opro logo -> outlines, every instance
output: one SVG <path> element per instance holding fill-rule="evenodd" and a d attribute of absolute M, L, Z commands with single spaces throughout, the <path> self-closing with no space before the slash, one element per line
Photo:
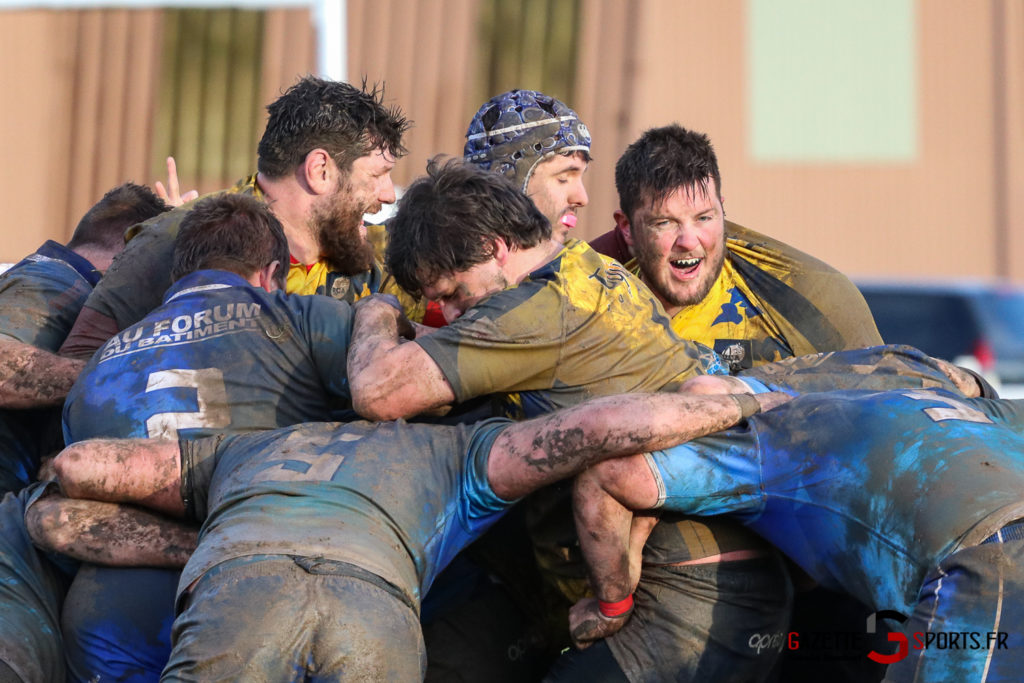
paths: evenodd
<path fill-rule="evenodd" d="M 773 651 L 777 652 L 781 651 L 786 641 L 786 632 L 773 633 L 764 634 L 760 633 L 756 633 L 751 636 L 748 642 L 749 647 L 756 650 L 759 656 L 763 650 Z"/>

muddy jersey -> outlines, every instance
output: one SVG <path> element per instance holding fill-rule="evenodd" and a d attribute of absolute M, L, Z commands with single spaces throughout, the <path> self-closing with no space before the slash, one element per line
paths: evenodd
<path fill-rule="evenodd" d="M 741 371 L 738 376 L 749 382 L 753 378 L 756 390 L 779 391 L 794 394 L 851 389 L 878 391 L 917 388 L 940 388 L 959 393 L 953 382 L 945 375 L 935 359 L 912 347 L 895 345 L 888 345 L 794 357 Z M 654 528 L 644 548 L 644 561 L 653 564 L 667 564 L 687 559 L 680 551 L 683 547 L 692 548 L 713 547 L 712 541 L 695 526 L 693 520 L 671 512 L 662 515 L 662 523 Z"/>
<path fill-rule="evenodd" d="M 183 572 L 179 591 L 224 560 L 255 555 L 278 554 L 348 562 L 383 578 L 417 606 L 438 572 L 461 550 L 480 535 L 514 503 L 500 499 L 488 484 L 487 465 L 492 443 L 511 422 L 493 418 L 468 427 L 411 424 L 396 422 L 313 423 L 260 433 L 190 441 L 182 438 L 182 488 L 192 516 L 204 520 L 199 545 Z"/>
<path fill-rule="evenodd" d="M 40 551 L 33 545 L 24 521 L 24 515 L 29 506 L 44 493 L 45 484 L 37 483 L 15 493 L 9 493 L 0 500 L 0 662 L 7 664 L 26 682 L 65 681 L 65 670 L 60 625 L 61 606 L 69 583 L 77 566 L 73 561 Z"/>
<path fill-rule="evenodd" d="M 873 607 L 912 613 L 923 578 L 943 558 L 962 547 L 978 543 L 1008 523 L 1024 516 L 1024 401 L 964 399 L 944 391 L 907 390 L 887 392 L 844 391 L 805 395 L 769 412 L 751 417 L 744 426 L 646 456 L 658 481 L 661 509 L 700 515 L 732 515 L 771 542 L 825 587 L 851 594 Z"/>
<path fill-rule="evenodd" d="M 48 241 L 36 251 L 0 275 L 0 338 L 23 342 L 56 353 L 66 337 L 84 303 L 100 279 L 100 274 L 89 261 L 68 248 L 53 241 Z"/>
<path fill-rule="evenodd" d="M 731 222 L 725 222 L 726 255 L 721 273 L 706 297 L 699 303 L 684 308 L 672 317 L 671 327 L 679 336 L 713 347 L 734 372 L 743 369 L 793 356 L 878 345 L 882 341 L 863 296 L 846 276 L 819 260 L 776 240 Z M 632 260 L 626 265 L 639 274 L 639 265 Z"/>
<path fill-rule="evenodd" d="M 677 337 L 670 328 L 668 318 L 650 290 L 618 263 L 600 256 L 584 243 L 573 240 L 548 263 L 530 273 L 521 283 L 484 299 L 451 324 L 416 341 L 440 367 L 459 401 L 493 393 L 519 393 L 504 406 L 509 417 L 531 417 L 574 405 L 591 397 L 636 391 L 654 391 L 672 387 L 694 375 L 722 371 L 717 359 L 708 349 Z"/>
<path fill-rule="evenodd" d="M 916 388 L 941 388 L 960 393 L 937 360 L 915 348 L 903 345 L 882 345 L 858 349 L 813 354 L 791 358 L 742 371 L 737 375 L 745 380 L 754 379 L 770 390 L 797 394 L 858 389 L 877 391 Z"/>
<path fill-rule="evenodd" d="M 79 324 L 61 350 L 61 354 L 86 359 L 110 336 L 137 322 L 161 303 L 164 293 L 172 284 L 170 273 L 175 241 L 180 225 L 193 203 L 189 203 L 150 219 L 126 231 L 127 247 L 114 261 L 101 282 L 85 303 L 85 307 L 100 316 L 88 325 Z M 382 279 L 381 267 L 375 262 L 370 271 L 351 277 L 332 272 L 323 262 L 308 266 L 292 262 L 285 287 L 290 294 L 321 294 L 350 303 L 378 290 Z M 256 174 L 240 181 L 224 192 L 246 194 L 263 200 L 263 195 L 256 182 Z"/>
<path fill-rule="evenodd" d="M 0 339 L 22 342 L 55 353 L 64 341 L 85 301 L 101 276 L 90 262 L 70 249 L 53 241 L 47 241 L 36 251 L 0 275 Z M 0 440 L 3 444 L 3 452 L 0 456 L 0 497 L 5 492 L 19 489 L 35 479 L 41 458 L 60 448 L 59 408 L 23 410 L 0 410 Z"/>
<path fill-rule="evenodd" d="M 332 408 L 343 409 L 350 405 L 346 371 L 346 358 L 351 326 L 351 309 L 344 303 L 322 296 L 289 296 L 281 292 L 268 293 L 247 283 L 241 276 L 224 271 L 202 270 L 180 279 L 167 293 L 164 305 L 108 341 L 93 357 L 70 392 L 64 407 L 64 430 L 68 443 L 94 437 L 150 437 L 264 429 L 305 421 L 330 419 Z"/>
<path fill-rule="evenodd" d="M 502 394 L 502 411 L 511 418 L 528 418 L 577 404 L 591 397 L 638 391 L 670 390 L 693 375 L 725 372 L 714 353 L 701 345 L 682 340 L 672 332 L 667 316 L 652 292 L 618 263 L 599 255 L 583 242 L 570 240 L 552 261 L 533 271 L 518 285 L 488 297 L 445 328 L 416 340 L 441 368 L 459 401 L 494 393 Z M 533 493 L 527 501 L 527 526 L 545 575 L 570 599 L 579 598 L 586 579 L 572 517 L 569 484 L 562 482 Z M 728 548 L 745 547 L 751 534 L 734 524 L 718 525 L 696 521 L 701 533 Z M 702 550 L 688 547 L 682 560 Z"/>

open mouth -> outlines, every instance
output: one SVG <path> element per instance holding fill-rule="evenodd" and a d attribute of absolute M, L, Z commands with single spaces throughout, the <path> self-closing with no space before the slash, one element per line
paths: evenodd
<path fill-rule="evenodd" d="M 669 261 L 669 262 L 673 269 L 683 275 L 689 275 L 694 273 L 699 267 L 703 260 L 703 258 L 685 258 L 683 259 L 674 259 Z"/>

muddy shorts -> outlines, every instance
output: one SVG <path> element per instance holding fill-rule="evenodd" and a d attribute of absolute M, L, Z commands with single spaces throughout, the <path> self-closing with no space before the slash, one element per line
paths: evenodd
<path fill-rule="evenodd" d="M 173 625 L 173 652 L 161 680 L 166 681 L 366 681 L 421 681 L 427 664 L 417 612 L 401 593 L 367 571 L 342 562 L 278 555 L 224 561 L 202 576 L 182 602 L 184 608 Z"/>
<path fill-rule="evenodd" d="M 626 680 L 635 683 L 685 682 L 752 683 L 767 679 L 784 645 L 792 599 L 792 589 L 784 563 L 776 553 L 766 557 L 700 565 L 668 566 L 646 566 L 634 596 L 635 608 L 626 626 L 605 641 Z M 569 653 L 573 667 L 559 661 L 547 681 L 590 683 L 623 680 L 617 670 L 595 679 L 588 659 L 608 656 L 600 648 L 592 647 L 584 651 Z"/>

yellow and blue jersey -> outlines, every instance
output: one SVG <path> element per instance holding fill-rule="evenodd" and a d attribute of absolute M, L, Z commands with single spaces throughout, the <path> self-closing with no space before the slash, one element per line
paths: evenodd
<path fill-rule="evenodd" d="M 575 240 L 563 248 L 554 259 L 532 272 L 521 283 L 484 299 L 448 326 L 415 341 L 440 367 L 459 401 L 494 393 L 520 395 L 506 399 L 505 409 L 514 418 L 530 417 L 573 405 L 592 397 L 628 392 L 670 389 L 692 376 L 723 371 L 711 350 L 678 337 L 670 328 L 668 317 L 650 290 L 618 263 L 597 254 L 585 244 Z"/>
<path fill-rule="evenodd" d="M 882 341 L 863 296 L 846 276 L 823 262 L 784 243 L 734 223 L 725 222 L 726 254 L 721 273 L 706 297 L 699 303 L 685 307 L 672 317 L 671 326 L 679 336 L 705 344 L 719 353 L 733 372 L 789 357 L 879 345 Z M 638 264 L 631 260 L 627 265 L 634 272 L 639 272 Z"/>

